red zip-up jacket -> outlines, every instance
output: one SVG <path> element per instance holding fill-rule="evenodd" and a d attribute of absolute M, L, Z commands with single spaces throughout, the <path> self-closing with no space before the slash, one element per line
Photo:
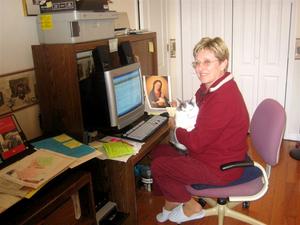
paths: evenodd
<path fill-rule="evenodd" d="M 175 132 L 176 138 L 178 141 L 187 147 L 189 156 L 196 159 L 209 166 L 218 174 L 223 175 L 225 174 L 220 170 L 220 165 L 230 162 L 244 160 L 248 148 L 247 145 L 247 135 L 249 127 L 249 117 L 247 109 L 242 96 L 231 74 L 227 72 L 226 74 L 219 79 L 207 90 L 203 83 L 195 95 L 199 111 L 194 129 L 189 132 L 182 128 L 176 128 Z M 242 169 L 234 169 L 231 171 L 225 173 L 231 177 L 231 179 L 235 177 L 238 178 L 242 174 Z"/>

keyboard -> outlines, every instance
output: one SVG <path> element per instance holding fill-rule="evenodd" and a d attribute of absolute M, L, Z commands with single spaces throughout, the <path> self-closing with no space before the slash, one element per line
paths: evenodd
<path fill-rule="evenodd" d="M 154 115 L 147 119 L 142 121 L 129 130 L 125 133 L 123 135 L 124 138 L 126 138 L 141 142 L 142 142 L 145 140 L 161 127 L 163 125 L 169 120 L 167 119 L 169 118 L 158 115 Z"/>

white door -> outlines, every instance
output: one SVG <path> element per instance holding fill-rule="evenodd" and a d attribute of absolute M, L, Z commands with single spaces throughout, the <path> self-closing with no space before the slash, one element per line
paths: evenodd
<path fill-rule="evenodd" d="M 263 99 L 270 97 L 277 100 L 284 106 L 287 75 L 288 46 L 289 40 L 290 15 L 291 11 L 291 3 L 286 0 L 233 0 L 233 73 L 246 102 L 250 115 L 252 115 L 255 108 Z"/>
<path fill-rule="evenodd" d="M 231 0 L 213 0 L 209 1 L 205 0 L 181 0 L 181 27 L 182 39 L 181 43 L 182 55 L 182 79 L 183 99 L 188 99 L 192 97 L 200 86 L 200 82 L 195 74 L 194 70 L 191 65 L 193 60 L 193 49 L 195 44 L 202 38 L 207 36 L 212 37 L 218 36 L 223 38 L 227 44 L 229 48 L 231 48 L 232 20 L 232 9 Z"/>
<path fill-rule="evenodd" d="M 234 0 L 233 5 L 234 9 L 233 24 L 233 48 L 232 59 L 233 63 L 232 70 L 234 76 L 242 93 L 247 106 L 248 110 L 251 115 L 256 105 L 258 97 L 259 66 L 260 46 L 260 40 L 261 10 L 261 0 Z"/>
<path fill-rule="evenodd" d="M 287 69 L 289 37 L 290 17 L 292 4 L 290 0 L 214 0 L 210 1 L 202 0 L 181 0 L 181 6 L 182 58 L 182 68 L 183 98 L 187 99 L 191 97 L 199 87 L 199 82 L 194 73 L 191 63 L 193 60 L 192 51 L 195 43 L 205 36 L 219 36 L 223 38 L 230 49 L 231 59 L 231 65 L 229 69 L 233 74 L 238 83 L 247 105 L 250 115 L 251 116 L 257 105 L 265 98 L 271 97 L 277 100 L 284 106 L 287 75 Z"/>
<path fill-rule="evenodd" d="M 168 9 L 167 5 L 168 1 L 164 0 L 139 0 L 140 19 L 140 23 L 141 29 L 145 29 L 156 33 L 157 39 L 157 45 L 158 67 L 158 71 L 159 75 L 168 75 L 168 57 L 167 53 L 168 33 L 167 19 L 168 15 Z"/>

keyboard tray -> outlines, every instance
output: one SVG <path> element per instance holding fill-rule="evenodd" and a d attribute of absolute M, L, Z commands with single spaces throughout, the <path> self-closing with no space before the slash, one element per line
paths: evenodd
<path fill-rule="evenodd" d="M 147 119 L 142 121 L 126 132 L 122 135 L 125 138 L 140 142 L 143 142 L 156 131 L 165 124 L 168 120 L 168 118 L 163 116 L 157 115 L 152 115 L 154 116 L 149 116 L 151 117 Z"/>

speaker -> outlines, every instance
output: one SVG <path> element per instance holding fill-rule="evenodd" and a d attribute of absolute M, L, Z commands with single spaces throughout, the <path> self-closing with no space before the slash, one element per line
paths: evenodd
<path fill-rule="evenodd" d="M 132 50 L 131 45 L 129 41 L 125 41 L 125 42 L 120 43 L 118 50 L 118 52 L 120 60 L 121 65 L 126 65 L 131 64 L 135 62 L 134 57 Z"/>
<path fill-rule="evenodd" d="M 92 52 L 94 61 L 95 69 L 96 74 L 101 74 L 105 71 L 113 69 L 112 68 L 112 61 L 108 45 L 100 45 L 102 46 L 97 46 Z"/>

